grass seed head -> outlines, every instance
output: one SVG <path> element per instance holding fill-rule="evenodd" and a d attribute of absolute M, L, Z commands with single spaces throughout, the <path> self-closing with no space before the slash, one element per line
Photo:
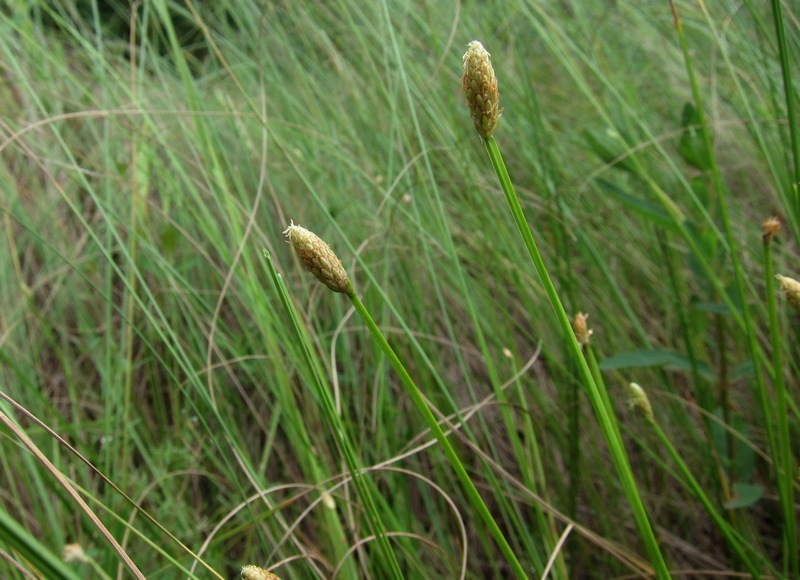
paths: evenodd
<path fill-rule="evenodd" d="M 777 217 L 773 216 L 766 219 L 763 223 L 763 240 L 765 244 L 770 243 L 775 236 L 780 232 L 781 228 L 781 222 Z"/>
<path fill-rule="evenodd" d="M 476 129 L 482 137 L 487 138 L 492 135 L 502 111 L 499 107 L 499 97 L 498 82 L 490 59 L 490 55 L 479 41 L 471 41 L 463 58 L 462 92 L 466 95 L 467 103 Z"/>
<path fill-rule="evenodd" d="M 350 293 L 350 281 L 340 260 L 325 242 L 314 233 L 302 227 L 292 224 L 283 232 L 294 248 L 304 267 L 320 281 L 333 291 L 346 294 Z"/>
<path fill-rule="evenodd" d="M 245 565 L 241 571 L 241 578 L 245 580 L 281 580 L 278 576 L 262 568 L 252 565 Z"/>
<path fill-rule="evenodd" d="M 637 383 L 630 383 L 627 388 L 628 392 L 628 398 L 627 403 L 628 407 L 634 409 L 638 412 L 649 422 L 654 422 L 654 416 L 650 402 L 648 397 L 644 390 Z"/>
<path fill-rule="evenodd" d="M 587 327 L 587 320 L 589 315 L 579 312 L 575 316 L 572 324 L 576 339 L 581 347 L 588 344 L 590 337 L 593 333 L 593 331 Z"/>
<path fill-rule="evenodd" d="M 784 293 L 786 299 L 789 304 L 795 311 L 800 312 L 800 282 L 794 279 L 788 277 L 777 275 L 776 278 L 780 281 L 781 289 Z"/>

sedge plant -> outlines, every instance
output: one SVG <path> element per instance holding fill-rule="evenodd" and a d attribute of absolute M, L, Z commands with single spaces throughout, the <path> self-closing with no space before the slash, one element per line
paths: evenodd
<path fill-rule="evenodd" d="M 658 578 L 669 578 L 669 573 L 639 493 L 623 442 L 615 423 L 614 413 L 603 385 L 596 382 L 582 353 L 568 317 L 533 236 L 508 173 L 498 145 L 493 135 L 502 111 L 499 105 L 499 91 L 498 82 L 488 52 L 479 41 L 471 41 L 463 58 L 462 91 L 465 95 L 475 128 L 481 137 L 510 209 L 514 220 L 557 318 L 571 354 L 577 364 L 579 375 L 585 386 L 607 442 L 625 494 L 631 506 L 640 533 Z"/>
<path fill-rule="evenodd" d="M 438 442 L 452 466 L 475 510 L 479 513 L 507 560 L 517 578 L 524 578 L 528 577 L 520 562 L 488 508 L 453 447 L 447 438 L 421 392 L 390 345 L 356 292 L 340 260 L 327 244 L 313 232 L 292 223 L 284 232 L 291 243 L 303 266 L 327 287 L 335 292 L 347 295 L 361 318 L 367 326 L 375 343 L 381 350 L 397 373 L 409 396 Z"/>

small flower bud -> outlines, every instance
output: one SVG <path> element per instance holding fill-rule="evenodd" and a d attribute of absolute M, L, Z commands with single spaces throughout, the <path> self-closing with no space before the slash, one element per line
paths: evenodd
<path fill-rule="evenodd" d="M 582 347 L 588 343 L 593 331 L 587 327 L 587 320 L 589 315 L 578 312 L 575 316 L 572 324 L 576 339 L 581 347 Z"/>
<path fill-rule="evenodd" d="M 763 223 L 763 242 L 766 244 L 770 243 L 775 236 L 780 232 L 781 228 L 781 222 L 777 217 L 773 216 L 766 219 Z"/>
<path fill-rule="evenodd" d="M 781 289 L 784 293 L 788 303 L 796 311 L 800 312 L 800 282 L 794 279 L 785 276 L 777 275 L 776 278 L 781 282 Z"/>
<path fill-rule="evenodd" d="M 278 576 L 262 568 L 252 565 L 245 565 L 241 571 L 241 578 L 244 580 L 281 580 Z"/>
<path fill-rule="evenodd" d="M 468 44 L 468 49 L 463 56 L 462 92 L 466 95 L 467 103 L 476 129 L 482 137 L 487 138 L 492 134 L 502 111 L 499 107 L 499 98 L 498 83 L 490 59 L 490 55 L 479 41 L 473 41 Z"/>
<path fill-rule="evenodd" d="M 636 410 L 649 422 L 654 422 L 654 416 L 649 399 L 644 390 L 637 383 L 630 383 L 627 388 L 628 392 L 628 398 L 627 403 L 628 407 Z"/>
<path fill-rule="evenodd" d="M 332 290 L 340 293 L 349 294 L 351 286 L 349 279 L 340 260 L 325 242 L 315 234 L 304 228 L 292 223 L 283 233 L 289 240 L 297 253 L 304 267 L 320 281 Z"/>

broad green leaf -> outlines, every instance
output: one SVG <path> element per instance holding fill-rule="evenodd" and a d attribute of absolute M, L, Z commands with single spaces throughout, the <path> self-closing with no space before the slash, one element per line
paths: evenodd
<path fill-rule="evenodd" d="M 655 367 L 660 366 L 686 371 L 691 371 L 691 361 L 686 357 L 673 352 L 655 349 L 641 349 L 643 350 L 630 351 L 617 354 L 601 362 L 599 366 L 603 370 L 616 370 L 628 368 Z M 710 369 L 703 363 L 698 363 L 698 369 L 701 375 L 707 378 L 712 378 Z"/>
<path fill-rule="evenodd" d="M 753 505 L 763 496 L 764 490 L 762 486 L 755 484 L 735 483 L 733 487 L 733 498 L 724 504 L 725 509 L 740 509 L 749 507 Z"/>

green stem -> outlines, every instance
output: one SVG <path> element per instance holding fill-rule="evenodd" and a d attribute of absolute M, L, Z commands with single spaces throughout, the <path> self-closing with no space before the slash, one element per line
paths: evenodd
<path fill-rule="evenodd" d="M 595 382 L 572 329 L 571 324 L 556 291 L 534 239 L 512 184 L 495 139 L 490 136 L 484 141 L 487 152 L 497 175 L 518 229 L 544 287 L 568 343 L 568 349 L 572 354 L 578 366 L 579 374 L 586 386 L 591 401 L 608 445 L 627 498 L 632 508 L 633 514 L 658 578 L 670 578 L 669 573 L 640 497 L 625 449 L 616 429 L 611 410 L 604 401 L 608 399 L 607 393 L 602 393 Z"/>
<path fill-rule="evenodd" d="M 789 55 L 782 15 L 781 0 L 772 0 L 772 9 L 780 57 L 787 112 L 793 159 L 793 180 L 791 192 L 795 206 L 795 220 L 800 222 L 800 134 L 797 123 L 793 85 L 790 67 Z M 796 578 L 798 571 L 796 567 L 794 570 Z"/>
<path fill-rule="evenodd" d="M 385 564 L 389 566 L 393 578 L 401 580 L 405 577 L 393 551 L 369 489 L 361 471 L 356 453 L 344 426 L 340 420 L 332 397 L 315 363 L 309 347 L 309 342 L 303 330 L 282 278 L 275 268 L 268 251 L 264 249 L 264 255 L 283 306 L 290 318 L 298 341 L 301 345 L 303 357 L 315 383 L 316 392 L 321 400 L 326 417 L 343 455 L 357 493 L 364 505 L 364 511 L 370 528 L 375 536 Z"/>
<path fill-rule="evenodd" d="M 728 543 L 754 578 L 759 578 L 761 574 L 758 568 L 749 558 L 738 539 L 736 530 L 722 517 L 704 491 L 701 485 L 694 477 L 658 423 L 654 421 L 651 424 L 662 443 L 677 466 L 690 490 L 701 503 L 726 539 Z"/>
<path fill-rule="evenodd" d="M 521 579 L 528 577 L 509 544 L 487 507 L 467 472 L 418 388 L 393 350 L 353 288 L 351 284 L 348 296 L 372 335 L 376 343 L 381 349 L 399 376 L 410 397 L 441 446 L 463 486 L 473 506 L 479 513 L 511 566 L 516 577 Z"/>
<path fill-rule="evenodd" d="M 784 519 L 784 548 L 789 560 L 789 567 L 792 578 L 800 578 L 800 568 L 798 558 L 796 521 L 794 503 L 793 477 L 795 470 L 793 464 L 788 419 L 786 389 L 784 380 L 782 355 L 783 341 L 781 337 L 776 303 L 771 244 L 770 240 L 765 237 L 764 246 L 764 257 L 766 296 L 768 305 L 770 336 L 774 374 L 774 381 L 777 427 L 777 440 L 778 454 L 774 456 L 776 479 L 777 477 Z"/>

